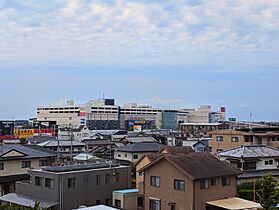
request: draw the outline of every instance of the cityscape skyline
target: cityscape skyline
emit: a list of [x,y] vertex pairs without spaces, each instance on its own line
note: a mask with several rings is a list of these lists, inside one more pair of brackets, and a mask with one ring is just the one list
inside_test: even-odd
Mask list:
[[279,61],[278,22],[279,2],[275,0],[224,1],[182,0],[174,2],[156,0],[152,1],[131,1],[127,0],[115,1],[93,1],[67,0],[37,2],[33,0],[22,1],[10,0],[0,2],[0,19],[2,26],[0,33],[0,95],[2,99],[0,119],[25,118],[34,117],[37,105],[58,103],[66,99],[75,99],[78,103],[104,96],[115,98],[118,104],[129,102],[145,103],[163,107],[196,107],[202,104],[210,104],[215,109],[221,106],[227,107],[228,116],[248,121],[251,112],[255,121],[278,121],[279,111],[279,96],[276,92],[279,75],[278,67]]

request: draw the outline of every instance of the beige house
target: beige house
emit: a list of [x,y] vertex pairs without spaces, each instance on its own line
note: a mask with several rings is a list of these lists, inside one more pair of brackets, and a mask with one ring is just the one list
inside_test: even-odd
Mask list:
[[270,131],[268,132],[248,132],[232,130],[219,130],[210,132],[212,139],[209,143],[209,146],[211,153],[215,154],[218,152],[222,152],[222,151],[241,146],[258,145],[265,145],[277,148],[279,148],[279,132]]
[[57,156],[52,152],[36,146],[30,146],[32,145],[27,146],[19,144],[11,144],[7,145],[0,145],[0,196],[15,191],[15,181],[26,180],[30,178],[27,172],[29,168],[42,168],[47,166],[51,164],[52,160]]
[[226,162],[221,161],[208,153],[194,153],[194,152],[184,155],[164,154],[138,171],[144,174],[144,209],[155,210],[183,209],[196,210],[204,210],[206,207],[206,202],[224,198],[227,197],[234,197],[236,194],[237,179],[235,178],[241,173],[238,169]]

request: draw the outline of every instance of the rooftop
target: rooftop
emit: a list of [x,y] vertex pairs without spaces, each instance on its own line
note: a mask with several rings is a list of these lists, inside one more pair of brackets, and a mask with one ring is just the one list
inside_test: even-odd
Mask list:
[[124,190],[117,190],[112,192],[116,193],[127,194],[132,193],[136,193],[140,191],[137,189],[126,189]]
[[116,151],[131,152],[158,152],[163,146],[163,145],[156,142],[144,142],[140,143],[135,143],[123,146],[117,148]]
[[253,145],[249,146],[242,146],[235,148],[223,151],[217,154],[221,157],[225,157],[242,158],[253,158],[272,157],[279,157],[279,150],[275,148],[263,145]]
[[188,176],[193,180],[216,177],[225,176],[237,175],[241,174],[241,171],[232,165],[227,162],[218,160],[217,158],[210,154],[206,152],[200,152],[198,153],[192,152],[188,154],[179,154],[175,155],[171,154],[162,154],[162,156],[157,159],[141,169],[140,171],[144,171],[153,165],[160,161],[164,159],[168,161],[178,169]]
[[75,171],[88,170],[97,169],[106,168],[117,167],[121,166],[119,164],[111,163],[102,162],[100,163],[96,163],[78,164],[71,165],[59,166],[50,167],[43,169],[42,170],[42,171],[53,172],[57,173],[61,173]]
[[57,155],[54,153],[45,149],[41,149],[41,148],[35,146],[31,146],[19,144],[9,144],[5,145],[0,145],[0,160],[15,159],[27,159],[34,158],[49,157],[53,157]]

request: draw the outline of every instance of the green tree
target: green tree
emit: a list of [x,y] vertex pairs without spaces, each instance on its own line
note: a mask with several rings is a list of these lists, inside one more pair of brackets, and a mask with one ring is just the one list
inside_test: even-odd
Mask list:
[[277,181],[273,176],[269,174],[261,177],[258,182],[260,187],[258,191],[258,193],[259,201],[262,206],[264,210],[269,210],[276,206],[279,202],[279,191],[278,186],[279,186]]

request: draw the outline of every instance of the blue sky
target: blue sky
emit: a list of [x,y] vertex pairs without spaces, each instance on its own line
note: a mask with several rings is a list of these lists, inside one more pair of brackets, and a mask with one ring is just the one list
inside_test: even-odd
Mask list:
[[0,94],[1,100],[0,119],[27,118],[35,116],[35,109],[38,105],[62,103],[67,99],[72,99],[82,103],[90,99],[104,96],[116,98],[116,103],[137,102],[167,108],[196,107],[202,104],[211,104],[216,111],[221,106],[227,106],[228,116],[248,121],[249,113],[253,113],[253,120],[268,120],[279,121],[279,94],[277,93],[279,80],[279,0],[213,0],[209,1],[199,0],[153,1],[141,0],[135,1],[121,0],[117,1],[61,0],[27,0],[23,1],[7,0],[0,0]]

